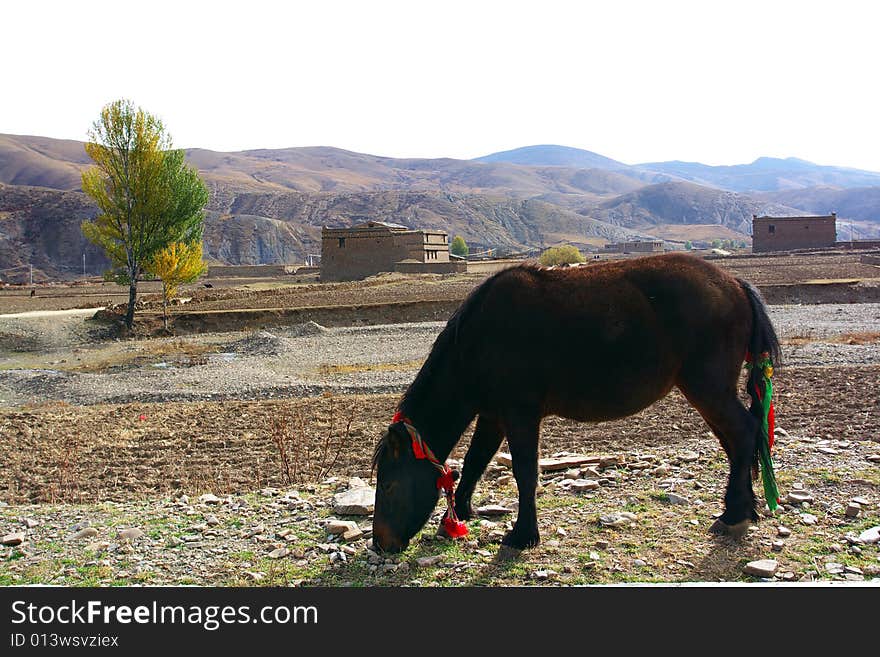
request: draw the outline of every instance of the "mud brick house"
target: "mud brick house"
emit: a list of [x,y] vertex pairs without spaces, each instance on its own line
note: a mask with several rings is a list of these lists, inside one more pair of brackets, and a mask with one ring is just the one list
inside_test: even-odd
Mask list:
[[423,273],[449,273],[466,270],[466,262],[450,259],[448,234],[437,230],[414,230],[398,224],[375,221],[370,221],[347,228],[322,228],[321,280],[330,281],[356,280],[382,272]]
[[636,240],[627,242],[615,243],[609,243],[602,247],[603,252],[624,253],[657,253],[665,251],[661,240]]
[[836,212],[829,215],[773,217],[753,215],[752,237],[753,241],[752,252],[783,251],[787,250],[832,247],[836,245]]

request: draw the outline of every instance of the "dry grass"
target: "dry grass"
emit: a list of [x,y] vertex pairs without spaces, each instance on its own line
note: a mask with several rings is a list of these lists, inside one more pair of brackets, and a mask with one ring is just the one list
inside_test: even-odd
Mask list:
[[785,345],[801,345],[820,342],[854,345],[867,345],[880,343],[880,332],[874,331],[862,331],[858,332],[851,332],[830,336],[817,336],[810,334],[799,334],[786,337],[781,341]]
[[324,376],[332,375],[362,373],[367,372],[415,370],[421,367],[424,361],[422,359],[402,362],[386,363],[344,364],[335,364],[323,365],[318,369],[318,373]]
[[219,351],[219,346],[182,340],[170,341],[141,341],[136,344],[135,348],[129,351],[119,352],[101,358],[91,359],[86,363],[77,364],[66,368],[72,371],[87,373],[100,373],[114,368],[137,367],[165,361],[172,361],[176,364],[186,366],[204,364],[206,354]]

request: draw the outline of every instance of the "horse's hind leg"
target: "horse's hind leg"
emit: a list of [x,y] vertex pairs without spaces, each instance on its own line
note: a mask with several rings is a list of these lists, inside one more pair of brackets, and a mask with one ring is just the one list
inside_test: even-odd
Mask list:
[[477,483],[482,475],[491,459],[497,451],[504,437],[498,418],[481,414],[478,419],[472,439],[464,460],[461,478],[457,487],[455,510],[459,518],[465,520],[473,517],[473,513],[471,499]]
[[725,511],[711,529],[715,533],[742,535],[750,523],[758,519],[755,507],[755,498],[752,486],[751,472],[756,457],[757,421],[740,402],[735,392],[735,386],[723,386],[707,383],[713,379],[702,376],[699,381],[679,382],[679,388],[717,435],[727,455],[730,465],[730,473],[725,495]]

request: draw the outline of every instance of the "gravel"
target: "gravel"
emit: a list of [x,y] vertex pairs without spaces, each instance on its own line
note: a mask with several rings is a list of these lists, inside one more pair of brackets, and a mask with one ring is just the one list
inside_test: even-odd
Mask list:
[[[34,339],[45,347],[63,344],[62,334],[66,331],[72,345],[88,338],[95,329],[82,312],[58,318],[0,318],[0,368],[0,407],[59,400],[76,405],[141,402],[247,400],[315,396],[329,391],[335,394],[399,394],[412,380],[445,322],[431,322],[355,327],[327,328],[311,323],[258,332],[195,335],[184,338],[152,339],[151,345],[174,340],[220,349],[203,357],[197,364],[155,363],[113,368],[98,373],[46,368],[65,362],[67,368],[79,359],[91,363],[105,349],[130,350],[142,343],[91,343],[90,349],[46,354],[44,360],[25,369],[8,349],[19,339],[30,350]],[[876,331],[880,317],[880,304],[770,305],[770,315],[781,338],[806,338],[817,341],[784,346],[784,366],[859,364],[880,364],[880,352],[875,344],[849,344],[820,341],[844,334]],[[25,339],[33,329],[31,343]]]

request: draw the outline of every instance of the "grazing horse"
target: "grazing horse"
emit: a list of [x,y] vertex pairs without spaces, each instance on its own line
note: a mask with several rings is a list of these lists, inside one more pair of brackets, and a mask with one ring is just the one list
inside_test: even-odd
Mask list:
[[425,445],[443,464],[472,420],[479,416],[458,483],[454,511],[462,520],[473,517],[471,501],[476,484],[506,436],[519,496],[518,518],[502,544],[521,549],[539,544],[535,494],[538,482],[539,433],[542,419],[548,415],[593,422],[624,418],[647,407],[677,387],[711,427],[726,452],[730,467],[724,512],[711,529],[717,533],[743,534],[749,523],[757,520],[750,470],[755,467],[762,412],[754,384],[758,369],[753,367],[748,386],[753,406],[747,411],[737,396],[738,381],[746,355],[768,353],[772,363],[779,360],[779,342],[757,289],[700,258],[682,254],[669,254],[563,269],[524,264],[493,275],[469,295],[438,336],[423,367],[400,400],[396,417],[377,446],[373,461],[378,479],[372,537],[377,548],[394,553],[403,549],[428,520],[438,500],[437,465],[419,453]]

